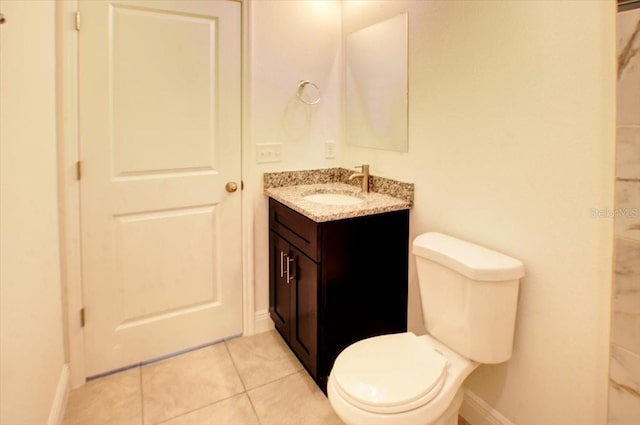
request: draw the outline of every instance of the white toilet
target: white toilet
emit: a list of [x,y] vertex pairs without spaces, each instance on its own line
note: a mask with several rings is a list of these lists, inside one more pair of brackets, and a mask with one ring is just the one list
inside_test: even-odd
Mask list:
[[328,397],[332,406],[340,418],[348,425],[455,425],[463,397],[462,385],[466,378],[481,363],[502,363],[511,357],[516,316],[519,281],[524,275],[524,266],[520,261],[486,248],[439,233],[425,233],[417,237],[413,242],[425,325],[429,335],[417,336],[411,332],[373,337],[355,343],[345,349],[336,359],[327,384]]

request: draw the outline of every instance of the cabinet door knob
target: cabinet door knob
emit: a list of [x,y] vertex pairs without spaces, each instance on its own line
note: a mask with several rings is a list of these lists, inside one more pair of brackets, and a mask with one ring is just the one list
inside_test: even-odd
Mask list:
[[230,181],[231,182],[227,182],[225,186],[226,191],[231,193],[237,191],[238,187],[237,183]]

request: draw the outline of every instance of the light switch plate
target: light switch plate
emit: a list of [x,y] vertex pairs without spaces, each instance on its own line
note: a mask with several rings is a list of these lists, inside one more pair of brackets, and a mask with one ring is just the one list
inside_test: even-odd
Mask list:
[[335,159],[336,149],[336,142],[334,141],[326,141],[325,144],[325,159]]
[[257,157],[256,159],[257,163],[264,163],[281,162],[282,158],[282,143],[266,143],[264,144],[257,144],[256,147]]

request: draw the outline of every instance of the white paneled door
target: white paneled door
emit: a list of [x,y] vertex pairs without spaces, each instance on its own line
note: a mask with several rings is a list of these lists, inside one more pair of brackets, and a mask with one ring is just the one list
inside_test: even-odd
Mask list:
[[240,333],[242,329],[241,228],[240,161],[241,5],[238,1],[216,0],[130,1],[80,0],[79,65],[79,105],[81,176],[81,217],[83,260],[83,293],[86,316],[85,335],[86,376],[91,376]]

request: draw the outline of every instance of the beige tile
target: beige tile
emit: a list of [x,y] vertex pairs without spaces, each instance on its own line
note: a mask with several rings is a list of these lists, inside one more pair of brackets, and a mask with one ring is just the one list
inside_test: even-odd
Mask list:
[[618,237],[615,237],[615,244],[614,267],[614,275],[613,298],[612,309],[614,313],[626,313],[636,316],[640,321],[640,241],[636,241]]
[[636,353],[640,353],[640,242],[623,238],[615,237],[615,270],[613,290],[611,336],[612,343]]
[[622,347],[635,352],[640,352],[640,317],[624,312],[613,312],[611,335],[611,342]]
[[615,185],[615,218],[614,229],[615,235],[640,241],[640,181],[626,181],[616,180]]
[[225,345],[221,343],[142,367],[142,391],[144,418],[144,424],[154,424],[203,407],[229,397],[243,392],[244,388],[236,371]]
[[610,385],[609,390],[609,400],[608,425],[624,425],[637,424],[638,419],[640,416],[640,398],[620,390],[616,385]]
[[458,416],[458,425],[470,425],[470,423],[465,420],[462,416]]
[[262,425],[297,425],[301,424],[310,425],[321,425],[342,424],[330,405],[328,400],[305,371],[299,372],[266,385],[247,391]]
[[618,386],[636,397],[640,398],[640,354],[629,351],[613,344],[611,347],[610,379]]
[[617,21],[617,38],[619,69],[617,92],[617,123],[625,125],[640,125],[640,97],[636,94],[640,92],[640,55],[634,52],[640,44],[640,38],[638,31],[637,23],[640,19],[640,9],[635,9],[628,11],[619,13]]
[[232,340],[226,342],[230,353],[246,388],[250,389],[273,381],[301,370],[303,367],[276,331],[271,331]]
[[63,422],[64,425],[99,425],[103,424],[116,425],[140,425],[142,421],[140,378],[140,367],[91,381],[79,389],[71,390]]
[[248,396],[244,393],[208,406],[203,408],[162,423],[162,425],[259,425],[258,419],[250,403]]
[[[617,127],[616,146],[616,177],[620,179],[640,179],[640,126],[621,126]],[[637,114],[640,115],[640,110]]]
[[640,416],[640,355],[628,351],[614,345],[611,348],[611,364],[609,394],[609,410],[608,425],[614,425],[635,424]]

